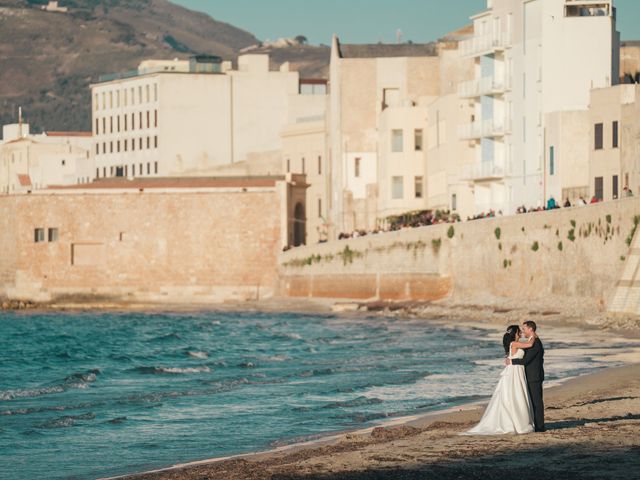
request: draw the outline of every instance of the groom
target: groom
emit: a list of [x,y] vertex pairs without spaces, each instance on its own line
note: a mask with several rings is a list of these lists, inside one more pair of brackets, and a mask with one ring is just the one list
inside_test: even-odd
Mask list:
[[536,323],[533,321],[524,321],[522,329],[524,335],[529,338],[534,337],[534,342],[531,348],[525,349],[525,353],[523,359],[506,359],[505,364],[524,365],[528,389],[533,408],[535,432],[545,432],[544,415],[543,392],[542,383],[544,380],[544,349],[542,343],[536,334]]

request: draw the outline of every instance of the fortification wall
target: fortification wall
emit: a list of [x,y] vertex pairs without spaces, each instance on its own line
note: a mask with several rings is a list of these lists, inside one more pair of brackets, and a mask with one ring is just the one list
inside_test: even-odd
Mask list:
[[640,199],[629,198],[594,205],[460,223],[424,227],[298,248],[281,254],[279,260],[280,294],[286,296],[330,297],[360,299],[431,300],[449,296],[478,300],[488,296],[528,299],[539,299],[552,296],[578,298],[603,306],[612,294],[621,274],[628,248],[626,241],[634,226],[634,217],[640,214]]

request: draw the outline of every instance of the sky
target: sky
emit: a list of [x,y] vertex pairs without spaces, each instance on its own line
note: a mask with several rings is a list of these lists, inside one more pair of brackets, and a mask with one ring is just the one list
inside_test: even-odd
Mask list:
[[[283,37],[306,36],[310,43],[330,45],[333,32],[345,43],[395,43],[397,30],[401,29],[403,40],[419,43],[435,40],[469,22],[469,16],[482,11],[486,5],[487,0],[189,0],[170,0],[191,9],[206,12],[217,20],[223,21],[248,31],[261,40],[273,40]],[[618,28],[623,40],[640,39],[640,0],[615,0],[618,14]]]

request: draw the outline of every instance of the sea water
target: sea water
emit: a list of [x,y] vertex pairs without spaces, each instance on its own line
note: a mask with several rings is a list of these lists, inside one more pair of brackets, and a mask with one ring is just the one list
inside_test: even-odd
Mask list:
[[[263,449],[310,436],[371,425],[386,418],[451,407],[491,395],[502,367],[501,334],[466,328],[441,327],[419,320],[380,318],[344,319],[336,316],[246,312],[201,312],[195,313],[2,313],[0,319],[0,477],[6,479],[63,478],[86,479],[143,471],[183,462]],[[585,353],[546,367],[550,378],[561,378],[601,366]],[[548,352],[563,345],[546,342]]]

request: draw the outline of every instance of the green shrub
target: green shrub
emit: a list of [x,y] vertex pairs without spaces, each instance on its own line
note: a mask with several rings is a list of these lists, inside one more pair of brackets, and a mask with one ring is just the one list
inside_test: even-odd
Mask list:
[[455,230],[452,224],[447,231],[447,235],[449,239],[453,238],[453,237],[455,234]]
[[606,216],[606,220],[608,224],[611,224],[611,221],[612,219],[610,214],[607,214]]
[[538,241],[534,241],[531,248],[534,252],[539,250],[539,245]]
[[560,243],[559,241],[557,247],[559,251],[563,251],[563,244],[561,240]]
[[496,227],[494,231],[495,237],[499,240],[501,236],[501,231],[500,227]]
[[574,242],[576,237],[575,236],[575,231],[574,229],[570,229],[568,233],[568,237],[567,237],[570,241]]
[[438,253],[441,246],[441,238],[436,238],[438,239],[432,239],[431,243],[432,245],[432,249],[435,255],[436,254]]
[[571,220],[570,222],[572,227],[574,228],[576,227],[576,223],[575,220]]

